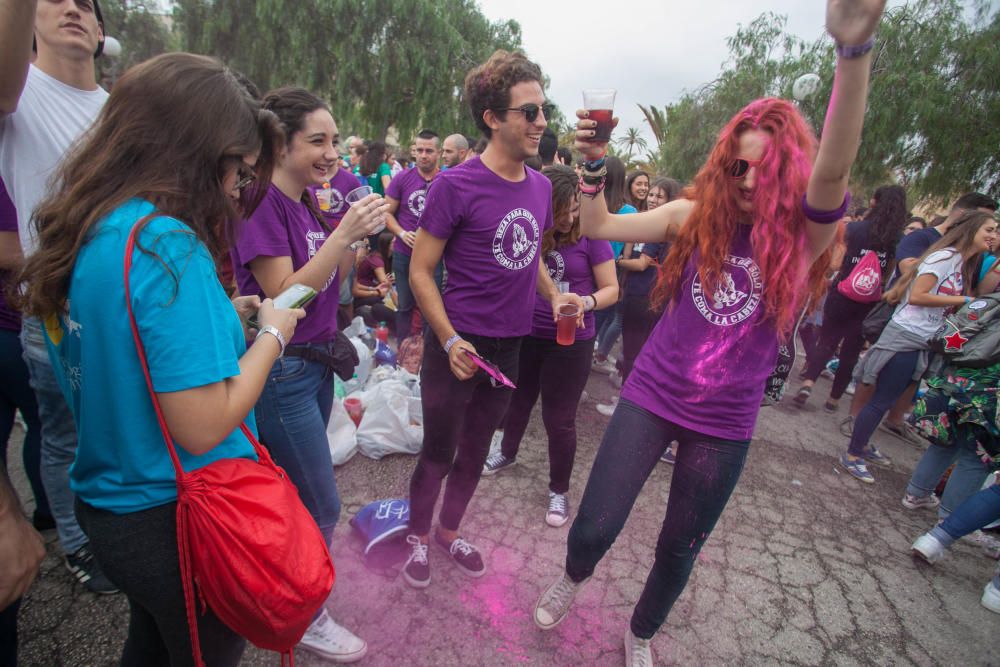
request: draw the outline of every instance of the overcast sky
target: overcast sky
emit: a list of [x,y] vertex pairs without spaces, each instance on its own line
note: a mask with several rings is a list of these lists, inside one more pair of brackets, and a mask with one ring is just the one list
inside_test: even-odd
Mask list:
[[[615,111],[621,120],[618,128],[640,127],[652,146],[652,137],[636,104],[662,106],[678,100],[684,91],[694,89],[716,78],[728,53],[725,40],[766,10],[788,17],[787,31],[811,42],[824,33],[825,3],[821,0],[768,0],[764,3],[745,0],[502,0],[477,0],[483,12],[490,20],[513,19],[521,23],[523,48],[551,80],[548,96],[570,117],[581,105],[582,88],[614,88],[618,90]],[[890,5],[902,4],[899,0],[890,0]]]

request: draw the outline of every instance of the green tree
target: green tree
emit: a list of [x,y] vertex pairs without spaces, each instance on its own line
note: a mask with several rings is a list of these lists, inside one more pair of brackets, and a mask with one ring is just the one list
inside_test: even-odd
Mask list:
[[176,44],[169,27],[169,16],[164,15],[153,0],[102,0],[101,7],[106,33],[119,41],[122,46],[122,54],[116,57],[103,57],[97,60],[98,78],[105,86],[110,87],[117,76],[133,65],[164,52],[176,50]]
[[627,151],[625,162],[627,164],[631,163],[633,154],[636,150],[643,151],[647,149],[648,145],[646,140],[642,137],[639,129],[634,127],[628,127],[626,131],[625,135],[615,140],[618,145]]
[[[888,181],[906,185],[912,200],[947,201],[962,191],[975,190],[996,193],[1000,185],[1000,49],[1000,11],[985,0],[975,0],[967,7],[957,0],[914,0],[887,11],[878,35],[868,107],[859,155],[852,172],[852,189],[865,193]],[[791,97],[791,84],[799,75],[813,71],[822,78],[818,92],[798,105],[817,132],[822,126],[833,82],[834,58],[832,42],[825,36],[809,43],[785,33],[786,18],[765,13],[728,39],[730,54],[719,77],[662,109],[640,106],[658,141],[656,167],[662,172],[688,181],[704,162],[725,122],[749,101],[767,95]]]
[[489,22],[473,0],[176,0],[174,14],[184,49],[215,55],[251,78],[263,90],[286,84],[302,85],[329,100],[340,124],[351,131],[383,140],[391,126],[396,128],[403,142],[421,127],[432,127],[443,133],[456,131],[475,135],[474,125],[462,102],[462,84],[466,72],[498,48],[514,49],[520,45],[520,27],[515,21]]

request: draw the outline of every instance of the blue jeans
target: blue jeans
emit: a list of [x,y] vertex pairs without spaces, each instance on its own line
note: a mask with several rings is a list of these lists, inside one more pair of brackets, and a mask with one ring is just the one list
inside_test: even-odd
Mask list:
[[326,365],[296,357],[286,356],[277,360],[271,370],[263,391],[255,407],[255,412],[260,438],[278,465],[286,471],[308,510],[315,520],[328,545],[331,541],[341,508],[326,431],[333,404],[333,372]]
[[848,449],[849,454],[856,457],[863,457],[871,436],[885,415],[907,388],[911,381],[918,362],[920,351],[908,351],[904,352],[896,352],[879,373],[874,394],[855,419],[854,426]]
[[970,434],[949,446],[930,445],[918,463],[907,486],[906,493],[920,497],[929,496],[937,486],[943,474],[951,464],[955,462],[955,467],[946,484],[939,509],[939,516],[943,518],[948,517],[961,504],[980,489],[988,473],[988,469],[975,453],[976,444],[973,436]]
[[[409,276],[410,256],[397,251],[392,256],[392,271],[394,276],[397,293],[396,328],[396,336],[398,341],[402,341],[411,334],[413,311],[417,304],[410,285]],[[434,279],[439,291],[442,290],[444,267],[443,262],[439,262],[434,272]]]
[[75,459],[77,440],[74,419],[59,385],[45,345],[40,321],[25,317],[22,323],[21,338],[24,360],[28,368],[31,386],[36,396],[42,430],[41,459],[41,471],[42,479],[63,550],[68,554],[72,554],[87,543],[88,539],[78,524],[74,510],[74,495],[69,486],[69,469]]
[[[946,547],[962,537],[986,526],[1000,518],[1000,485],[994,485],[977,492],[970,496],[956,508],[954,512],[942,523],[932,529],[930,533]],[[992,581],[995,588],[1000,589],[1000,570],[998,570]]]
[[51,516],[51,511],[41,477],[41,424],[35,395],[30,386],[28,370],[23,358],[23,350],[17,332],[0,328],[0,377],[4,378],[0,390],[0,463],[7,466],[7,446],[14,422],[16,411],[20,410],[27,428],[22,447],[23,464],[35,499],[35,512],[39,515]]
[[666,512],[655,550],[655,560],[631,619],[631,630],[639,638],[651,638],[663,623],[673,605],[685,587],[699,552],[714,527],[739,479],[748,450],[749,441],[731,441],[701,434],[663,419],[625,399],[618,403],[593,464],[579,510],[569,533],[566,572],[573,581],[580,582],[592,575],[597,565],[618,536],[642,487],[672,439],[679,443]]
[[599,316],[601,312],[607,314],[599,318],[597,333],[597,354],[603,357],[607,357],[610,353],[622,332],[623,324],[624,303],[620,302],[615,305],[601,311],[597,311]]

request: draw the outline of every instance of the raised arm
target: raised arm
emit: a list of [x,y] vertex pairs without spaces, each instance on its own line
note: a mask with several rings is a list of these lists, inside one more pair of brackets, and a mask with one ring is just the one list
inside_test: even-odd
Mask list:
[[0,116],[11,114],[15,111],[26,82],[31,59],[36,7],[36,0],[0,0]]
[[[857,155],[867,99],[872,57],[872,39],[885,7],[886,0],[827,0],[826,28],[839,47],[834,82],[817,156],[807,189],[806,201],[810,208],[821,211],[832,211],[841,206],[847,190],[851,167]],[[836,231],[836,225],[820,224],[809,221],[807,228],[807,235],[813,259],[822,253],[832,240]]]

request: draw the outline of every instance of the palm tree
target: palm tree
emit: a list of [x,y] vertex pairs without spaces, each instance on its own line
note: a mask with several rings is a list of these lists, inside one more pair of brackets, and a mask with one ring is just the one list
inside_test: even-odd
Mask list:
[[631,127],[626,130],[626,135],[616,140],[619,146],[627,149],[627,157],[626,162],[631,162],[632,153],[636,150],[643,151],[647,149],[647,142],[640,134],[640,129]]

